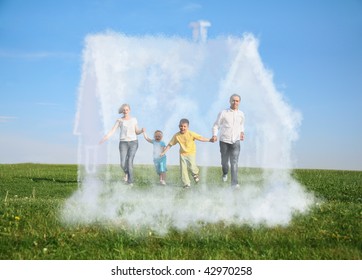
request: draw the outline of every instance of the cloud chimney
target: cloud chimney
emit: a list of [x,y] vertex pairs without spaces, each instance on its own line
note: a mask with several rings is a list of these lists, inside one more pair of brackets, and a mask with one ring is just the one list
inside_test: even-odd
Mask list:
[[193,29],[193,40],[196,42],[206,42],[207,38],[207,28],[211,26],[211,23],[207,21],[201,20],[200,20],[196,22],[192,22],[188,25]]

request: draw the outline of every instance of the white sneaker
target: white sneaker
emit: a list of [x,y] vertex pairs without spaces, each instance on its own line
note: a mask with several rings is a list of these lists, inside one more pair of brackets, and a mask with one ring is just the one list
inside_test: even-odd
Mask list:
[[166,185],[166,182],[164,180],[160,180],[160,184],[164,186]]
[[190,185],[184,185],[183,188],[185,189],[189,189],[190,187]]
[[227,182],[228,177],[226,173],[225,175],[222,176],[222,180],[223,182]]
[[231,188],[235,190],[240,189],[240,185],[238,184],[230,186],[233,187]]

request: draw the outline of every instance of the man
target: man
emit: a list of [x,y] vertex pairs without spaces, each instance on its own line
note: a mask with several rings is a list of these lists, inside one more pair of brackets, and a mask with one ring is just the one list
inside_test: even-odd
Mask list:
[[219,139],[221,158],[222,171],[223,173],[222,180],[226,183],[229,169],[229,163],[230,161],[231,173],[231,186],[237,188],[239,187],[238,176],[238,162],[240,151],[240,141],[244,141],[244,121],[245,117],[243,112],[239,110],[239,106],[241,99],[240,95],[234,94],[230,97],[230,108],[224,110],[219,113],[213,127],[213,136],[212,140],[217,142],[217,134],[219,130]]

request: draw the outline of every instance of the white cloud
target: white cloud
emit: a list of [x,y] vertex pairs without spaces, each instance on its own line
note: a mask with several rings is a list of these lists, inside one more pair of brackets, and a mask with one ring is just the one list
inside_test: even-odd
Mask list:
[[60,104],[49,102],[36,102],[35,105],[44,106],[51,106],[49,107],[59,106]]
[[183,10],[189,12],[193,12],[202,8],[202,5],[198,3],[196,3],[192,2],[194,3],[189,3],[183,7]]
[[17,134],[4,134],[0,139],[0,163],[4,164],[29,162],[36,163],[51,163],[58,164],[56,163],[72,164],[77,163],[77,144],[67,142],[66,144],[60,143],[54,143],[27,137],[27,135]]
[[69,52],[60,52],[42,51],[32,52],[22,51],[18,51],[0,50],[0,58],[7,58],[28,59],[37,59],[58,58],[64,58],[62,59],[76,58],[80,55],[75,53]]
[[17,119],[17,117],[9,116],[0,116],[0,123],[5,123],[13,121],[16,119]]

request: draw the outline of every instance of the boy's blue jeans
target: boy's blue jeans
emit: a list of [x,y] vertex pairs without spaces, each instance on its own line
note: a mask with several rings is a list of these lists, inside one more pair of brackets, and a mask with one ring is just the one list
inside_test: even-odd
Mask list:
[[133,169],[133,163],[136,152],[138,148],[138,140],[134,140],[136,141],[120,141],[119,143],[120,159],[120,165],[126,175],[127,173],[128,179],[128,183],[132,184],[134,180]]
[[166,156],[162,156],[164,157],[154,158],[153,160],[156,171],[159,176],[161,173],[165,173],[167,171],[166,162]]
[[220,141],[219,144],[220,144],[221,162],[223,175],[227,175],[229,170],[229,163],[230,161],[231,173],[231,185],[233,186],[238,184],[238,162],[240,151],[240,141],[237,141],[233,144],[231,144]]

